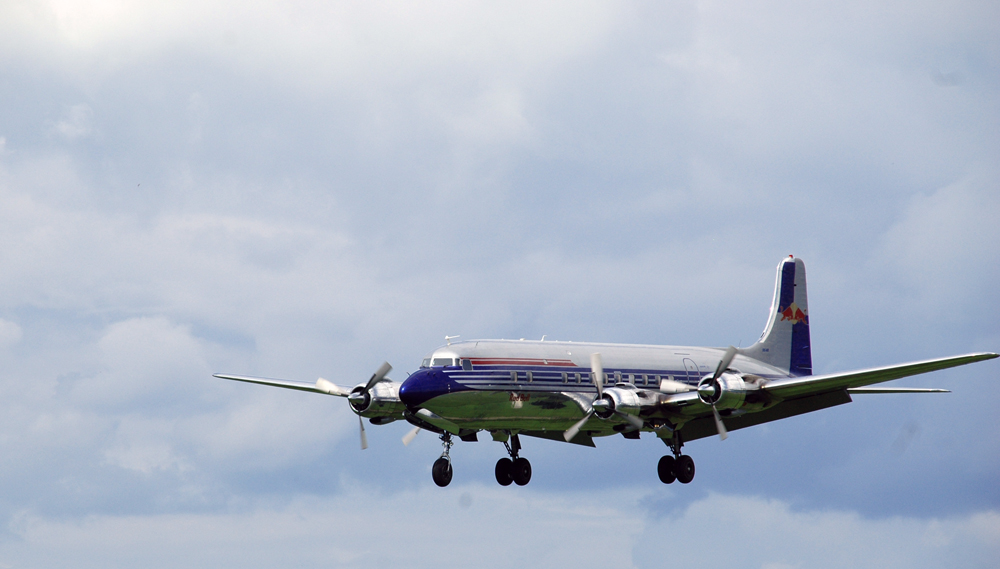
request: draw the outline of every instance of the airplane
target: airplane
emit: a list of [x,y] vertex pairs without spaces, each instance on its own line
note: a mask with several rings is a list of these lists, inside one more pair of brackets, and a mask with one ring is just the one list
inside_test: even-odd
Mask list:
[[521,435],[595,447],[594,438],[619,434],[629,439],[639,439],[641,433],[652,433],[671,450],[657,463],[657,474],[662,483],[691,483],[695,473],[694,459],[680,451],[685,443],[717,434],[725,441],[728,432],[851,402],[855,394],[942,393],[944,389],[869,386],[901,378],[999,357],[997,353],[982,352],[845,372],[813,375],[804,261],[791,255],[779,262],[769,319],[759,341],[746,348],[720,348],[525,340],[477,340],[452,342],[457,336],[445,336],[446,343],[424,358],[419,368],[400,383],[386,377],[392,368],[386,361],[367,381],[350,388],[320,378],[313,383],[215,373],[218,378],[345,397],[359,420],[362,450],[368,446],[363,417],[376,426],[404,420],[415,427],[402,438],[407,446],[421,429],[439,434],[444,450],[432,466],[432,479],[441,488],[451,483],[453,437],[472,443],[483,430],[505,446],[508,456],[497,461],[494,474],[499,485],[526,485],[532,477],[530,461],[521,456]]

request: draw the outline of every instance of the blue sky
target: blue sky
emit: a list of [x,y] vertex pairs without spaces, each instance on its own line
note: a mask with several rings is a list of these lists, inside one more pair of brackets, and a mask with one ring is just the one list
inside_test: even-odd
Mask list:
[[[215,380],[214,371],[357,384],[387,359],[399,380],[448,335],[726,346],[753,343],[766,321],[777,261],[792,253],[807,262],[815,370],[829,372],[1000,348],[1000,253],[1000,8],[989,2],[755,2],[444,4],[284,2],[9,2],[0,4],[0,442],[0,567],[465,566],[551,565],[660,567],[665,563],[724,563],[739,567],[991,566],[1000,554],[1000,435],[992,428],[1000,369],[995,361],[904,380],[898,385],[950,388],[949,395],[859,396],[849,405],[689,444],[699,470],[691,486],[662,486],[653,472],[666,447],[656,440],[602,439],[595,450],[528,439],[534,479],[526,488],[500,488],[491,473],[503,447],[488,441],[454,447],[455,479],[445,491],[432,485],[429,469],[441,446],[425,432],[404,448],[402,424],[368,428],[371,449],[359,450],[356,418],[339,399]],[[705,549],[705,535],[732,536]]]

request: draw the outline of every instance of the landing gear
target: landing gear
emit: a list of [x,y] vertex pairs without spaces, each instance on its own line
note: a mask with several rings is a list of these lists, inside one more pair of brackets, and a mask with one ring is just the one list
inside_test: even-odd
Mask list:
[[530,463],[527,459],[519,457],[518,453],[521,448],[518,435],[514,434],[510,436],[510,445],[507,441],[503,441],[506,448],[511,458],[501,458],[497,463],[495,469],[496,478],[498,483],[503,486],[508,486],[513,482],[520,486],[526,485],[530,481],[531,475],[531,467]]
[[524,458],[518,458],[513,461],[513,478],[515,483],[520,486],[526,485],[530,480],[532,472],[530,462]]
[[453,471],[450,458],[450,450],[454,443],[451,438],[451,433],[445,432],[440,437],[444,446],[444,450],[440,458],[435,461],[432,467],[432,476],[434,483],[440,487],[444,487],[450,484],[453,475]]
[[495,469],[495,474],[497,482],[502,486],[508,486],[514,481],[513,470],[514,466],[512,460],[508,458],[501,458],[497,463]]
[[440,487],[444,487],[450,484],[453,474],[453,470],[449,459],[445,458],[438,458],[432,466],[432,477],[435,483]]
[[676,458],[674,466],[674,472],[678,481],[684,484],[690,483],[693,479],[695,474],[695,467],[693,459],[687,455],[682,455]]
[[684,484],[690,483],[693,479],[695,474],[695,467],[693,459],[690,456],[681,454],[681,449],[683,442],[679,431],[674,431],[673,438],[671,445],[673,456],[667,455],[662,457],[659,461],[657,467],[658,476],[661,481],[666,484],[672,483],[676,480]]
[[657,471],[659,479],[665,484],[672,484],[676,479],[676,475],[674,471],[675,461],[674,457],[670,455],[665,455],[658,461]]

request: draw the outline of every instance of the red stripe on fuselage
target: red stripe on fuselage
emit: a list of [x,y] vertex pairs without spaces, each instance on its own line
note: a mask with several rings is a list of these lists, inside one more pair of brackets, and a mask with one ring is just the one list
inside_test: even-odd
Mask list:
[[488,359],[482,358],[470,358],[472,365],[509,365],[532,366],[574,367],[578,367],[570,360],[566,360],[511,358],[492,358]]

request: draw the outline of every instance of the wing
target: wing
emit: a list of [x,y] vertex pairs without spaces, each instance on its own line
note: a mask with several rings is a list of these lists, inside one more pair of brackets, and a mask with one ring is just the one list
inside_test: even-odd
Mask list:
[[[727,430],[732,431],[785,418],[851,402],[851,394],[882,393],[913,393],[946,392],[945,390],[910,388],[866,388],[865,386],[999,357],[994,353],[976,353],[847,372],[774,380],[762,386],[762,390],[780,399],[779,403],[762,411],[723,418]],[[682,426],[683,440],[690,441],[714,435],[718,432],[709,407],[701,402],[694,391],[670,396],[665,403],[668,408],[695,416]]]
[[276,379],[220,374],[214,374],[214,377],[230,380],[274,386],[284,388],[325,394],[346,397],[350,394],[350,389],[333,384],[325,379],[319,378],[315,384],[303,382]]
[[[968,364],[999,357],[997,353],[976,353],[964,355],[948,357],[840,373],[808,376],[770,381],[761,388],[767,392],[782,399],[790,399],[837,390],[861,388],[865,386],[929,372]],[[874,390],[864,390],[856,392],[877,392]]]

